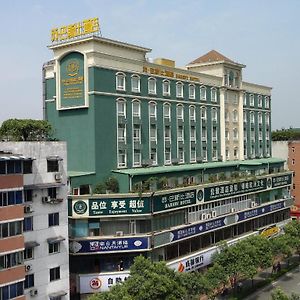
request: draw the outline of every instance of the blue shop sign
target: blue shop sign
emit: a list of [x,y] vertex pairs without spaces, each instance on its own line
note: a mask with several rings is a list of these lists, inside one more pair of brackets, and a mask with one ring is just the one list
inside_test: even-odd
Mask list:
[[187,227],[177,230],[172,231],[170,234],[170,242],[179,240],[196,235],[200,234],[207,231],[216,229],[222,227],[226,225],[226,217],[223,217],[218,219],[212,220],[202,223]]
[[283,209],[285,206],[285,202],[283,201],[273,204],[271,204],[261,207],[260,207],[250,210],[238,213],[238,220],[236,221],[241,221],[245,220],[262,215],[268,213],[278,210]]
[[145,250],[149,248],[149,243],[147,237],[136,237],[132,238],[124,238],[106,239],[92,240],[70,241],[70,252],[79,254],[83,253],[104,252],[111,252],[139,250]]

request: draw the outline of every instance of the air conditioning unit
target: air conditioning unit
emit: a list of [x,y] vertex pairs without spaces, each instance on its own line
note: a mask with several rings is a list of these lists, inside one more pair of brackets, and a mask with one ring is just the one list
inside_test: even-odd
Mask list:
[[62,180],[62,173],[58,172],[54,174],[54,178],[56,182],[61,182]]
[[31,264],[27,264],[26,266],[25,264],[25,271],[28,272],[32,270],[32,265]]
[[212,214],[211,213],[207,213],[206,215],[206,219],[211,219],[212,218]]
[[230,211],[232,213],[236,212],[236,208],[231,208]]
[[178,164],[179,163],[179,159],[172,159],[171,162],[173,164]]
[[50,196],[46,196],[42,197],[42,202],[45,203],[51,203],[51,201],[52,201]]
[[36,289],[31,289],[30,292],[30,296],[37,296],[38,294],[38,290]]
[[124,235],[123,231],[116,231],[116,236],[123,236]]
[[257,206],[257,203],[254,201],[252,201],[250,205],[252,209],[253,208]]
[[212,218],[215,218],[217,216],[217,212],[216,211],[212,211],[211,214]]
[[29,213],[33,212],[33,208],[32,205],[25,205],[24,208],[24,213]]

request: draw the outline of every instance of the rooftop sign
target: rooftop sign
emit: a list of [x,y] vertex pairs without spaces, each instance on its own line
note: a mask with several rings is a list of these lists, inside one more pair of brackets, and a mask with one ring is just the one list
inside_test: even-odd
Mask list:
[[100,32],[99,19],[97,18],[90,18],[92,19],[87,19],[76,23],[51,29],[51,39],[52,43],[65,41],[66,40],[77,38],[88,35],[98,32]]

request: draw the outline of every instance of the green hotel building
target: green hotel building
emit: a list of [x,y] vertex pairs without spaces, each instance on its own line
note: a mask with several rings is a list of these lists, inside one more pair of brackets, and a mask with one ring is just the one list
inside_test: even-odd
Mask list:
[[[112,285],[127,278],[134,257],[141,254],[155,261],[164,260],[170,268],[183,272],[201,269],[211,264],[211,257],[216,250],[216,243],[225,239],[229,244],[252,234],[279,234],[283,226],[290,218],[289,209],[293,202],[290,193],[292,173],[284,169],[284,160],[271,157],[271,88],[243,81],[242,72],[245,65],[235,62],[216,51],[212,51],[194,60],[182,68],[176,66],[174,61],[167,59],[150,60],[147,56],[151,49],[97,36],[90,36],[54,44],[48,47],[53,51],[53,59],[43,65],[44,105],[44,117],[54,126],[56,139],[67,141],[68,157],[68,172],[71,194],[68,201],[69,207],[70,271],[72,299],[82,299],[92,293],[106,290]],[[95,185],[107,181],[118,183],[118,190],[108,185],[103,194],[94,194]]]

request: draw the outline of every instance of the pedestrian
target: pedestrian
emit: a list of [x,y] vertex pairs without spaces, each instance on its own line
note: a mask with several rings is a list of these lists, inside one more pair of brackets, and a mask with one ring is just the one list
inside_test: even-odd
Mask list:
[[239,292],[241,292],[242,288],[242,284],[243,285],[241,281],[239,281],[237,285],[238,291]]
[[277,264],[277,271],[280,272],[281,270],[281,263],[279,261]]

